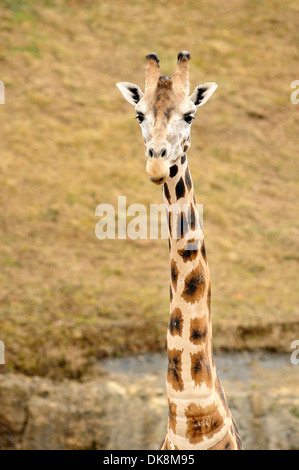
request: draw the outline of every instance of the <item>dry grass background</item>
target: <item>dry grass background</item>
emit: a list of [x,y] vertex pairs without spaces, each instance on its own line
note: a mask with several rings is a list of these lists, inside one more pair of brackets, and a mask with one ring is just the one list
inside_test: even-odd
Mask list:
[[299,306],[298,271],[299,256],[298,181],[298,139],[299,107],[290,103],[291,82],[298,78],[299,45],[298,38],[299,8],[297,0],[171,1],[55,1],[3,0],[0,6],[1,47],[0,52],[0,78],[6,86],[6,105],[0,106],[1,132],[0,181],[1,214],[0,271],[1,324],[0,337],[6,344],[6,368],[55,377],[79,377],[93,361],[104,356],[164,348],[169,308],[169,288],[168,246],[165,240],[99,241],[94,235],[96,206],[104,201],[117,207],[117,195],[126,195],[128,204],[137,202],[147,205],[161,202],[161,191],[146,178],[143,142],[133,110],[122,98],[115,86],[116,81],[132,81],[144,87],[144,56],[153,50],[159,54],[163,74],[173,74],[177,53],[184,48],[191,52],[190,74],[191,88],[206,81],[215,81],[220,85],[214,97],[198,114],[192,128],[192,145],[188,155],[198,202],[203,204],[206,244],[212,279],[212,307],[216,348],[266,347],[275,350],[289,350],[290,340],[299,338]]

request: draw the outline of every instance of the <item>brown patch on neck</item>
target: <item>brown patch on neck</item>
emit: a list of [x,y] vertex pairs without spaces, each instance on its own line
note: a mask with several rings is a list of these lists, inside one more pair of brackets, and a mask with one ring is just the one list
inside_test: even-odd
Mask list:
[[185,263],[188,261],[193,260],[197,257],[198,251],[198,245],[199,241],[194,238],[187,240],[185,247],[182,249],[178,249],[178,253],[182,258]]
[[189,273],[185,280],[184,290],[183,291],[182,296],[186,302],[192,303],[192,304],[201,299],[203,295],[205,290],[206,284],[203,267],[200,260],[198,266]]
[[190,326],[190,342],[194,344],[199,345],[205,341],[207,337],[208,330],[207,325],[207,321],[206,317],[201,318],[195,317],[197,318],[191,319]]
[[163,186],[164,192],[164,194],[169,204],[171,204],[171,198],[168,186],[166,182],[165,182]]
[[175,260],[172,260],[171,263],[171,277],[173,286],[176,292],[177,287],[177,283],[179,272]]
[[192,378],[196,385],[202,385],[204,382],[208,388],[212,388],[213,380],[210,366],[206,360],[203,351],[198,353],[190,354],[191,358],[191,374]]
[[209,284],[207,294],[207,303],[209,314],[209,321],[211,317],[211,284],[209,281]]
[[[187,263],[187,261],[191,261],[195,259],[198,253],[198,249],[181,249],[177,251],[179,252],[178,253],[182,258],[185,263]],[[188,242],[187,245],[188,247]]]
[[188,217],[189,225],[191,229],[193,231],[197,229],[197,221],[196,216],[195,209],[192,203],[190,203],[188,209]]
[[170,316],[169,325],[169,329],[170,333],[172,336],[177,335],[182,336],[183,322],[183,316],[181,311],[180,308],[176,307],[173,311]]
[[187,420],[187,429],[186,436],[191,444],[197,444],[203,441],[204,437],[207,438],[211,438],[215,432],[219,432],[223,425],[223,419],[217,407],[213,404],[203,407],[195,403],[191,403],[188,407],[185,413]]
[[168,212],[168,217],[167,219],[169,231],[169,236],[171,240],[172,236],[172,212],[170,212],[172,211]]
[[201,249],[201,251],[204,261],[207,262],[207,258],[206,253],[205,245],[204,241],[203,241]]
[[176,418],[177,410],[176,412],[177,407],[173,402],[172,404],[169,400],[169,427],[173,432],[175,435],[176,431]]
[[235,445],[229,433],[227,433],[217,444],[209,448],[208,450],[235,450]]
[[181,239],[185,236],[188,231],[188,223],[186,215],[184,211],[179,212],[181,213],[175,213],[176,219],[176,234],[173,235],[176,237],[176,240],[180,240]]
[[174,390],[179,391],[185,390],[184,389],[184,384],[182,378],[182,352],[183,351],[174,349],[172,350],[168,350],[168,358],[169,362],[168,364],[167,381],[170,383]]

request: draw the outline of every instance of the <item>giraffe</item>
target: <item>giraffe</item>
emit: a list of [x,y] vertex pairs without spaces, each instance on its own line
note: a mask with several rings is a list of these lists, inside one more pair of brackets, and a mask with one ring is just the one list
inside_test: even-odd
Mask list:
[[192,121],[199,106],[205,104],[217,88],[217,83],[210,82],[197,86],[189,97],[189,61],[191,57],[188,51],[183,51],[178,54],[176,69],[172,77],[161,75],[158,56],[154,53],[146,55],[145,88],[144,94],[139,86],[128,82],[118,82],[117,86],[127,101],[135,107],[136,117],[139,121],[145,144],[146,164],[146,171],[151,181],[163,188],[163,198],[167,214],[169,234],[170,268],[170,315],[167,336],[168,366],[166,384],[169,409],[166,435],[159,449],[164,450],[243,450],[242,443],[234,420],[229,409],[221,383],[217,375],[212,346],[212,327],[210,311],[211,295],[210,276],[201,221],[196,207],[193,185],[186,154],[191,142],[190,133]]

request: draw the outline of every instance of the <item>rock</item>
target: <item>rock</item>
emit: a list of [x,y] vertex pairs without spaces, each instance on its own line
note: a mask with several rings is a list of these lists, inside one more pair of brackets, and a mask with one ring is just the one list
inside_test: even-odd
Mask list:
[[[69,380],[56,384],[48,379],[36,377],[30,378],[16,374],[8,373],[0,376],[0,396],[1,400],[0,419],[0,449],[7,449],[43,450],[66,449],[117,449],[156,448],[160,445],[166,425],[167,409],[167,402],[161,390],[148,388],[144,389],[144,381],[137,383],[122,384],[115,380],[102,378],[81,383]],[[124,431],[126,435],[124,442]]]
[[19,376],[10,374],[8,375],[0,376],[0,401],[1,405],[0,410],[0,448],[18,448],[22,440],[24,431],[28,418],[28,409],[27,405],[30,395],[30,381],[25,377],[21,381]]
[[103,442],[102,437],[101,423],[102,407],[101,390],[98,383],[91,382],[84,384],[67,381],[60,384],[56,384],[47,379],[39,378],[30,378],[10,373],[0,376],[0,397],[1,401],[0,418],[0,448],[9,449],[92,449],[101,448]]
[[[19,374],[7,373],[0,375],[0,449],[71,449],[150,450],[158,449],[164,437],[167,424],[168,406],[165,391],[165,371],[155,373],[148,371],[142,363],[142,374],[123,373],[101,373],[97,370],[83,381],[68,380],[58,383],[48,379],[39,377],[29,377]],[[245,449],[299,449],[299,418],[298,373],[295,366],[284,364],[283,369],[272,367],[267,369],[252,365],[253,373],[246,373],[222,381],[229,405],[238,427]]]

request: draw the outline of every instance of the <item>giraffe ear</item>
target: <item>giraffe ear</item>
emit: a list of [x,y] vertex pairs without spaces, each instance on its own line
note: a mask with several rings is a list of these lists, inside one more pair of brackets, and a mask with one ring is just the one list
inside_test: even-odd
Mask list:
[[116,83],[116,85],[119,89],[127,101],[134,106],[138,103],[143,96],[143,93],[139,86],[136,85],[128,82],[120,82]]
[[194,91],[190,97],[190,98],[196,106],[201,106],[207,102],[217,88],[218,87],[217,83],[213,82],[207,82],[207,83],[197,86]]

